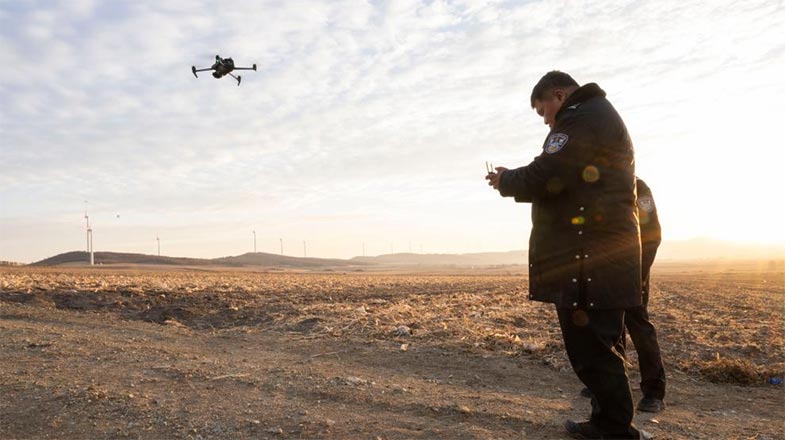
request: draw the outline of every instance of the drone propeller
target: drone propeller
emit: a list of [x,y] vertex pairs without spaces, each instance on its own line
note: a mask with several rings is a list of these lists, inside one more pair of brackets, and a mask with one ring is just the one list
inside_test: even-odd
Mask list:
[[198,78],[197,71],[195,66],[192,66],[192,72],[195,77]]

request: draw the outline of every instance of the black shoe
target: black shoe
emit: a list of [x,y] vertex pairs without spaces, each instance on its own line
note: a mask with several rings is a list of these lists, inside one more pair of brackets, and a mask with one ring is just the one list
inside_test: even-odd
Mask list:
[[666,406],[663,400],[651,397],[643,397],[640,401],[637,406],[638,411],[657,413],[663,410]]
[[602,439],[603,436],[600,430],[594,425],[587,421],[585,422],[576,422],[569,420],[565,421],[565,428],[570,437],[577,439]]
[[593,394],[589,389],[588,387],[584,387],[579,393],[581,397],[589,398],[593,398]]
[[604,434],[594,425],[590,422],[575,422],[568,419],[565,423],[565,428],[570,437],[577,439],[635,439],[650,440],[654,438],[650,433],[630,427],[629,432],[621,435]]

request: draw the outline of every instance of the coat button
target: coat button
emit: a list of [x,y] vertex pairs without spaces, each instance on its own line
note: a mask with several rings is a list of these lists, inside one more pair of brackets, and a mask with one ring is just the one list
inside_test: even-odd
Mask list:
[[582,229],[581,231],[580,229],[578,232],[578,235],[582,235],[583,233]]
[[585,253],[584,258],[588,258],[589,256],[590,255],[586,254]]
[[576,260],[577,259],[580,259],[580,255],[575,255]]
[[580,211],[584,211],[584,207],[582,205],[579,209]]
[[590,303],[589,305],[590,307],[594,307],[594,303]]
[[533,295],[529,295],[529,299],[533,299],[535,297]]
[[533,263],[531,263],[530,262],[529,267],[533,267]]
[[574,277],[572,280],[573,283],[576,283],[577,281],[576,277],[575,279]]
[[591,282],[593,280],[591,278],[587,278],[587,282]]
[[575,301],[573,304],[574,307],[577,307],[578,305],[577,301],[576,303]]

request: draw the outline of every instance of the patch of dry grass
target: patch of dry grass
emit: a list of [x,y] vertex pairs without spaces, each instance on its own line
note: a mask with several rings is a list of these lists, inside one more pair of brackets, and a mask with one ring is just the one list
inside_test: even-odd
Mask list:
[[[402,344],[423,344],[445,346],[478,353],[493,352],[511,356],[531,355],[560,370],[569,368],[553,306],[529,301],[525,275],[428,275],[278,273],[187,271],[99,270],[47,268],[1,268],[0,273],[0,300],[55,308],[112,313],[128,318],[161,323],[176,323],[198,330],[220,331],[241,328],[303,333],[313,337],[337,338],[348,337],[393,341]],[[654,274],[650,316],[657,327],[666,367],[684,370],[714,381],[747,384],[763,383],[770,376],[782,377],[785,354],[783,327],[785,280],[782,271],[754,273],[682,273]],[[634,351],[630,350],[633,369],[637,367]]]

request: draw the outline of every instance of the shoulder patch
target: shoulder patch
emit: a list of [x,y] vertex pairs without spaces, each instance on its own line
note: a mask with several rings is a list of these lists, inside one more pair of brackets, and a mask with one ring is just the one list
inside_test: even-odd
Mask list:
[[544,149],[548,154],[553,154],[561,150],[565,146],[568,141],[569,137],[567,134],[561,133],[552,133],[546,141],[546,145]]
[[650,213],[654,210],[654,202],[652,198],[648,196],[642,196],[637,199],[638,206],[641,210],[645,212]]

